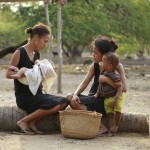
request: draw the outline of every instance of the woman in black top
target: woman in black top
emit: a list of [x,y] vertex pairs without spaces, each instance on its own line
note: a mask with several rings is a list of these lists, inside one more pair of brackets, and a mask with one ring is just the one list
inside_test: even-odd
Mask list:
[[[100,97],[96,98],[94,96],[97,90],[100,81],[102,83],[106,82],[110,85],[115,88],[117,88],[115,84],[108,78],[104,76],[100,75],[102,76],[99,78],[100,72],[101,72],[99,63],[102,61],[102,57],[105,53],[110,52],[115,52],[118,47],[115,42],[111,39],[105,36],[98,36],[98,37],[94,39],[92,43],[93,55],[93,59],[94,61],[90,67],[90,68],[84,79],[73,94],[72,93],[67,95],[67,98],[70,102],[70,106],[74,109],[82,109],[96,111],[102,113],[104,117],[106,114],[104,107],[104,97]],[[121,80],[123,84],[123,92],[126,92],[126,80],[123,67],[122,64],[119,64],[116,69],[116,70],[120,75]],[[94,81],[90,90],[88,96],[84,96],[80,94],[86,89],[86,88],[90,82],[94,77]],[[108,131],[102,124],[102,130],[100,130],[100,134]]]
[[[35,124],[37,120],[38,120],[48,115],[54,114],[61,110],[66,108],[67,106],[67,102],[66,98],[42,93],[42,86],[40,86],[35,96],[31,93],[28,86],[23,84],[16,79],[14,79],[15,93],[17,106],[27,112],[28,115],[17,122],[17,124],[22,130],[23,131],[27,133],[31,133],[30,130],[31,128],[34,132],[38,132],[38,131]],[[29,68],[33,68],[33,67],[35,60],[40,59],[40,55],[39,51],[42,51],[48,42],[49,40],[50,29],[45,25],[40,23],[31,28],[29,28],[25,31],[30,35],[30,39],[28,43],[15,51],[10,62],[10,66],[7,71],[6,73],[6,77],[10,79],[12,79],[11,75],[16,73],[16,69],[19,69],[23,67]],[[24,75],[21,77],[25,77]]]

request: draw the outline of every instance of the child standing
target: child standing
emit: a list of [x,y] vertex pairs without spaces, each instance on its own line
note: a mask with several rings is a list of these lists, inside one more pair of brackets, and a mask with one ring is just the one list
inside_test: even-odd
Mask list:
[[102,58],[102,61],[100,65],[102,72],[101,70],[101,75],[103,75],[107,77],[113,81],[117,86],[118,88],[116,89],[111,86],[107,83],[101,83],[101,80],[99,81],[100,83],[97,91],[95,95],[93,96],[96,97],[96,98],[100,96],[105,97],[104,104],[106,112],[109,118],[109,127],[110,125],[109,135],[112,136],[116,134],[119,124],[121,116],[121,112],[124,99],[122,91],[122,83],[119,74],[116,74],[115,71],[119,63],[119,58],[116,54],[112,52],[107,52],[109,53],[104,54]]

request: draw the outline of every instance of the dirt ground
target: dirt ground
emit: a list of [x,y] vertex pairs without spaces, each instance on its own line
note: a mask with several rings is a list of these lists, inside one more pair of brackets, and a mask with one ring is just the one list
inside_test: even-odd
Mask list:
[[[99,149],[108,150],[133,150],[137,149],[142,150],[150,150],[150,139],[147,135],[139,133],[118,133],[116,137],[96,137],[95,139],[85,140],[70,139],[63,137],[60,133],[56,134],[44,135],[15,135],[9,132],[4,132],[0,131],[0,150],[50,150],[48,149],[55,150],[71,150],[69,149],[76,150],[101,150]],[[125,101],[123,109],[123,112],[148,113],[150,112],[150,102],[149,98],[150,94],[149,95],[150,89],[150,73],[149,75],[150,67],[148,66],[136,66],[129,65],[125,66],[125,70],[127,78],[128,91],[125,95]],[[5,78],[6,68],[1,65],[0,70],[0,106],[12,106],[16,105],[15,100],[13,88],[13,80],[9,80]],[[51,93],[59,95],[65,95],[69,92],[74,92],[77,87],[84,77],[86,73],[80,73],[73,74],[63,73],[62,78],[62,88],[63,94],[57,94],[57,80],[52,88]],[[84,92],[84,94],[87,94],[89,87]],[[83,71],[80,69],[81,72]]]

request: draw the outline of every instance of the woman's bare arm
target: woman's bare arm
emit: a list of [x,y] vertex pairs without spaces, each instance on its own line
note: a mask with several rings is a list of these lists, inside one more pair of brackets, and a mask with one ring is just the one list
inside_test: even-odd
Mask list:
[[120,62],[118,66],[116,69],[116,70],[120,75],[120,76],[122,83],[122,90],[123,92],[127,92],[126,78],[125,75],[124,69],[122,64]]
[[90,68],[84,79],[81,83],[77,88],[75,92],[73,93],[77,95],[78,95],[82,93],[86,88],[93,77],[94,75],[94,62],[90,67]]
[[93,96],[96,98],[98,98],[100,95],[100,83],[99,85],[95,95]]
[[20,53],[19,50],[16,50],[13,55],[10,61],[9,66],[6,72],[6,78],[10,79],[14,79],[10,76],[17,73],[16,72],[17,67],[16,66],[18,65],[20,57]]
[[80,94],[84,91],[93,77],[94,75],[94,62],[90,67],[90,68],[84,79],[81,83],[77,88],[73,95],[73,97],[71,101],[71,104],[73,107],[78,109],[79,107],[80,100],[78,96]]

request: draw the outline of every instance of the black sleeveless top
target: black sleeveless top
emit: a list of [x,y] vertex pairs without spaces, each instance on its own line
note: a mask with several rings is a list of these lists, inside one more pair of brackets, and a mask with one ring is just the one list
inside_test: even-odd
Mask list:
[[[36,94],[37,95],[34,95],[30,92],[29,87],[29,86],[23,84],[16,79],[14,80],[15,90],[16,102],[18,107],[27,112],[27,114],[29,114],[39,109],[48,110],[55,107],[56,106],[62,103],[67,103],[68,101],[66,98],[59,96],[52,95],[43,93],[42,92],[41,88],[39,88]],[[35,49],[35,53],[33,61],[30,60],[25,49],[25,48],[22,47],[18,50],[20,50],[20,59],[17,67],[20,69],[21,67],[32,68],[34,68],[33,67],[35,60],[39,59],[40,55],[40,53],[36,50]]]
[[[33,67],[35,60],[39,59],[40,58],[40,54],[37,50],[33,51],[35,52],[33,60],[33,62],[30,60],[24,47],[22,47],[18,50],[20,50],[20,58],[19,62],[17,66],[19,69],[23,67],[29,68],[33,68]],[[25,85],[20,82],[16,79],[14,81],[15,95],[30,95],[30,94],[32,95],[31,91],[29,90],[29,86],[27,85]],[[39,88],[38,92],[41,92]]]
[[97,91],[99,84],[100,68],[98,63],[94,63],[94,81],[92,85],[88,95],[90,96],[94,95]]

